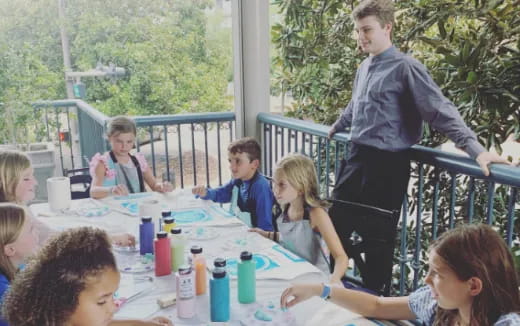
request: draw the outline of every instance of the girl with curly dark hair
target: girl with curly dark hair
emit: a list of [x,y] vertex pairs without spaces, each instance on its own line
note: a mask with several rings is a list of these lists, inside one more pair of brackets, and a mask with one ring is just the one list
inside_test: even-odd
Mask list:
[[118,325],[172,325],[170,321],[161,317],[149,321],[111,320],[116,309],[113,296],[119,285],[120,276],[116,266],[115,258],[111,250],[111,243],[105,232],[99,229],[87,227],[66,230],[50,240],[34,258],[30,259],[25,269],[16,276],[5,298],[3,309],[3,314],[10,326],[95,326]]

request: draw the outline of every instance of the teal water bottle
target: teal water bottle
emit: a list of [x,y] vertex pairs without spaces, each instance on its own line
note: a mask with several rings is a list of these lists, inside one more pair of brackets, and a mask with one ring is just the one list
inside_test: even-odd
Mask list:
[[253,254],[247,251],[243,251],[240,256],[240,261],[238,264],[238,301],[245,304],[256,302],[256,264],[253,258]]

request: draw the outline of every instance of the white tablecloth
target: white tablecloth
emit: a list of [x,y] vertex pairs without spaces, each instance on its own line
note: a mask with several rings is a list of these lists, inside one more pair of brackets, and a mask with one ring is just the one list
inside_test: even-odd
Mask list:
[[[33,215],[53,229],[58,231],[77,226],[94,226],[104,229],[110,233],[128,232],[138,237],[140,219],[134,214],[127,212],[121,204],[124,198],[110,198],[102,200],[84,199],[72,201],[71,209],[61,212],[51,212],[47,203],[35,204],[30,206]],[[152,272],[138,274],[122,273],[120,292],[131,292],[144,291],[133,300],[124,304],[114,318],[147,318],[160,315],[166,316],[173,320],[175,325],[211,325],[209,315],[209,293],[197,297],[197,315],[189,320],[176,318],[175,305],[161,310],[157,304],[157,299],[175,292],[174,274],[156,278]],[[273,248],[276,244],[254,233],[248,233],[246,227],[233,217],[218,216],[230,220],[213,224],[179,225],[185,229],[191,229],[194,236],[195,228],[212,228],[217,236],[204,240],[189,240],[188,248],[195,244],[202,246],[209,266],[212,266],[213,258],[224,256],[237,256],[241,250],[249,250],[255,253],[278,259],[273,252]],[[284,269],[257,272],[257,303],[266,305],[270,303],[278,307],[281,293],[292,282],[325,282],[328,277],[322,274],[311,264],[303,262],[295,270],[294,266]],[[317,298],[313,298],[290,309],[297,325],[336,325],[345,326],[345,321],[353,321],[348,325],[373,325],[364,323],[369,321]],[[213,203],[195,199],[184,192],[177,192],[169,195],[152,193],[140,198],[130,198],[136,202],[151,198],[158,199],[163,206],[178,211],[185,209],[204,209],[215,216],[219,215],[211,207]],[[231,321],[227,323],[214,323],[221,325],[241,325],[240,320],[245,318],[244,313],[249,310],[247,305],[238,304],[236,278],[231,277]],[[120,266],[139,259],[137,254],[123,253],[116,251],[116,258]],[[334,322],[326,316],[332,312],[336,315],[346,316]],[[144,276],[150,276],[154,281],[145,280]],[[266,321],[259,324],[270,325]],[[102,214],[102,216],[86,216]],[[324,323],[324,319],[331,321]]]

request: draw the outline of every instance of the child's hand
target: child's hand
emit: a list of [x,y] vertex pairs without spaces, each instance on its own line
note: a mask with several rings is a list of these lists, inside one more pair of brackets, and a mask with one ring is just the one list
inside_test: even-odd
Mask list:
[[321,294],[323,286],[322,284],[295,284],[288,288],[282,293],[280,301],[280,305],[282,309],[288,308],[293,306],[314,296],[318,296]]
[[135,246],[136,240],[134,236],[130,234],[126,233],[122,233],[120,234],[115,234],[111,235],[111,239],[114,244],[118,246],[131,246],[131,247]]
[[127,196],[129,193],[128,189],[125,185],[121,184],[114,186],[110,189],[110,193],[114,195],[121,196]]
[[257,233],[266,238],[268,238],[268,231],[266,231],[260,228],[252,228],[248,229],[248,232],[253,232]]
[[156,183],[155,190],[156,191],[162,193],[169,192],[173,191],[174,187],[173,186],[170,182],[166,181],[162,181],[164,182],[160,182]]
[[200,197],[205,197],[207,194],[207,190],[205,186],[197,186],[192,188],[192,193]]

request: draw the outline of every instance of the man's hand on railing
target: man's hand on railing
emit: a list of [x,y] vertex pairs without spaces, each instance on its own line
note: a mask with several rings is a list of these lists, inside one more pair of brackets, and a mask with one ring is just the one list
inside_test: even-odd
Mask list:
[[489,171],[489,164],[494,163],[500,163],[509,165],[513,165],[511,162],[495,153],[493,153],[485,151],[481,153],[477,156],[476,160],[483,172],[485,176],[489,176],[490,172]]
[[328,133],[328,139],[332,139],[332,138],[337,131],[334,127],[331,127]]

